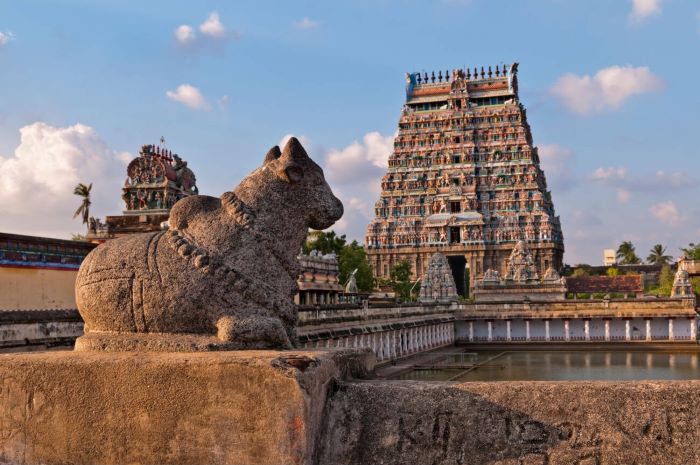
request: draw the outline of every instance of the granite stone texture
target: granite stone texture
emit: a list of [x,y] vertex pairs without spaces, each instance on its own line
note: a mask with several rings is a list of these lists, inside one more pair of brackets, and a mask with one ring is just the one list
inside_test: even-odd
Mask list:
[[0,464],[82,465],[171,464],[194,465],[309,465],[313,463],[325,397],[335,379],[365,376],[375,361],[370,351],[348,350],[329,351],[232,351],[212,353],[150,353],[58,352],[0,355]]
[[456,383],[370,381],[339,383],[330,397],[321,429],[326,432],[319,447],[319,465],[409,464],[424,465],[694,465],[700,463],[700,407],[696,399],[700,381],[638,382],[534,382]]
[[79,311],[86,324],[86,335],[77,340],[76,350],[112,350],[191,351],[275,348],[290,348],[294,346],[297,315],[293,300],[300,268],[296,257],[306,237],[308,228],[326,229],[342,216],[343,207],[326,182],[321,168],[311,160],[296,138],[291,138],[282,151],[276,146],[269,151],[260,167],[244,179],[234,191],[222,194],[219,198],[207,196],[191,196],[177,202],[171,211],[168,231],[130,235],[108,241],[92,251],[83,262],[76,281],[76,298]]

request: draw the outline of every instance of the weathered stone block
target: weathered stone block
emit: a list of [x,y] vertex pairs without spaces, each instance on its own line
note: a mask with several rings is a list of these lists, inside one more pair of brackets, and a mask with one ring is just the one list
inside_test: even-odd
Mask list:
[[92,353],[60,352],[0,355],[0,463],[19,464],[262,464],[311,464],[329,383],[334,379],[364,375],[375,360],[369,351],[337,350],[333,351],[258,351],[203,353]]
[[327,433],[319,447],[320,464],[347,465],[373,464],[490,465],[684,465],[700,463],[700,408],[696,399],[700,381],[654,382],[524,382],[476,383],[374,382],[339,383],[330,399],[322,428]]

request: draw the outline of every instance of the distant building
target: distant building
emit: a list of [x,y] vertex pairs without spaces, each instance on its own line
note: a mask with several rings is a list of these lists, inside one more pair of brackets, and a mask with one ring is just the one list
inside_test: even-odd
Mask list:
[[604,266],[612,266],[616,264],[616,253],[614,249],[604,249],[603,252],[603,262]]
[[337,258],[335,254],[322,254],[315,250],[308,255],[301,254],[297,256],[302,268],[301,273],[297,281],[298,291],[294,299],[296,304],[303,305],[323,305],[339,303],[340,296],[343,292],[343,289],[339,282],[339,268]]
[[76,310],[74,286],[77,273],[83,258],[96,246],[92,243],[41,237],[0,233],[0,311],[37,310]]
[[388,169],[381,182],[381,195],[375,206],[375,217],[368,226],[365,243],[369,262],[376,277],[388,279],[392,267],[404,259],[410,264],[414,278],[424,276],[433,253],[440,252],[446,256],[459,294],[466,296],[489,269],[505,275],[508,257],[517,241],[526,241],[531,252],[536,272],[541,276],[550,268],[561,271],[564,245],[559,218],[556,214],[526,116],[526,109],[518,98],[518,64],[475,69],[456,69],[451,72],[406,74],[406,102],[401,113],[393,151],[388,160]]
[[104,223],[91,217],[88,227],[87,240],[99,243],[109,239],[129,234],[161,230],[162,224],[168,220],[170,209],[180,199],[198,193],[195,174],[179,156],[164,148],[154,145],[142,145],[139,156],[130,162],[127,168],[127,176],[122,191],[122,198],[126,206],[121,216],[107,216]]

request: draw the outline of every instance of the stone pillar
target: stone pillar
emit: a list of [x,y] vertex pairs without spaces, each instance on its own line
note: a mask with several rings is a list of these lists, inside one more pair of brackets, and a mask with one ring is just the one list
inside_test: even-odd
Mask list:
[[545,325],[545,341],[549,342],[551,340],[550,337],[550,323],[549,319],[544,321]]
[[670,317],[668,319],[668,340],[672,342],[675,338],[674,337],[674,319]]
[[610,335],[610,321],[609,319],[605,319],[604,321],[605,331],[605,341],[609,341],[608,342],[611,340]]
[[570,321],[569,319],[565,319],[564,322],[564,340],[567,342],[571,341],[570,340]]
[[625,319],[625,339],[626,341],[630,341],[631,339],[631,324],[629,319]]
[[472,342],[474,341],[474,321],[469,321],[469,341]]
[[529,342],[531,341],[530,324],[530,320],[526,318],[525,323],[526,341]]
[[512,341],[511,326],[511,320],[506,320],[506,338],[508,342],[511,342]]
[[652,319],[651,318],[647,318],[646,320],[645,318],[645,339],[646,341],[650,341],[652,340],[651,329],[651,323]]
[[690,319],[689,317],[690,337],[691,341],[695,341],[697,338],[697,330],[696,321],[695,317],[691,317]]
[[487,340],[488,342],[492,342],[493,338],[493,333],[492,322],[493,321],[489,320],[487,322],[487,333],[488,331]]

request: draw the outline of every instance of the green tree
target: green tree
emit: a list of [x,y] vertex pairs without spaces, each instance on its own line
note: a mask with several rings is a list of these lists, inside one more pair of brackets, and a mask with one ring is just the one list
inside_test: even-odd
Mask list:
[[313,232],[310,239],[304,244],[303,249],[304,253],[307,254],[313,250],[316,250],[324,254],[334,253],[339,256],[347,241],[345,235],[337,236],[333,230],[327,232],[321,231]]
[[681,248],[682,251],[688,258],[696,260],[700,260],[700,243],[698,244],[693,243],[689,243],[688,247],[684,248]]
[[666,264],[662,268],[659,277],[659,295],[670,296],[674,280],[674,274],[670,266]]
[[672,259],[671,255],[666,255],[666,248],[660,244],[655,244],[650,250],[650,252],[646,260],[649,264],[656,265],[666,265],[670,263]]
[[608,267],[606,271],[606,275],[609,277],[616,277],[620,275],[620,271],[618,268],[614,267]]
[[638,264],[642,261],[640,259],[636,254],[635,247],[631,241],[623,241],[618,248],[616,252],[616,257],[619,263],[627,265],[634,264]]
[[371,292],[374,287],[374,278],[364,249],[357,241],[353,240],[349,245],[345,245],[338,256],[339,268],[339,282],[344,285],[354,269],[358,270],[355,276],[358,290],[362,292]]
[[576,265],[572,273],[572,277],[580,277],[589,276],[590,274],[590,267],[589,267],[585,265]]
[[89,212],[91,203],[90,194],[92,187],[92,182],[87,187],[85,184],[79,183],[74,189],[74,195],[78,196],[82,198],[81,204],[75,212],[73,216],[75,218],[82,214],[82,220],[83,224],[88,224],[89,218],[90,217]]
[[411,289],[413,285],[411,281],[411,270],[409,262],[405,260],[402,260],[395,264],[390,273],[391,284],[397,297],[403,301],[411,300]]

